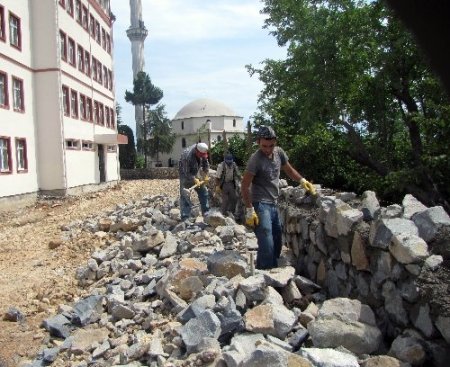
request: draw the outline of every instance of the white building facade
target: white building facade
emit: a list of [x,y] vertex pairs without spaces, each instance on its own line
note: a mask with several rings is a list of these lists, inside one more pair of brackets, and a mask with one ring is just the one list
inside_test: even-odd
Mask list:
[[232,109],[221,102],[206,98],[200,98],[189,103],[180,109],[172,121],[172,129],[176,136],[176,140],[171,153],[160,155],[160,161],[163,166],[170,166],[177,165],[182,152],[186,148],[198,142],[203,142],[209,145],[213,146],[218,142],[222,140],[225,133],[227,139],[237,135],[243,138],[245,135],[243,127],[243,117],[236,114]]
[[65,195],[72,192],[97,189],[101,183],[116,184],[120,177],[117,143],[126,143],[126,137],[117,134],[113,77],[113,40],[112,29],[113,21],[109,6],[109,0],[0,0],[0,201],[14,200],[42,193],[52,195]]

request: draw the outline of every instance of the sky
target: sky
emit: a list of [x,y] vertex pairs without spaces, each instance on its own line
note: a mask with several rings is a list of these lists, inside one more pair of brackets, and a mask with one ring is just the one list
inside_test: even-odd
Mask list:
[[[259,14],[264,4],[259,0],[142,0],[142,15],[145,26],[149,32],[144,44],[145,56],[145,71],[150,77],[153,84],[163,90],[164,96],[160,103],[164,104],[168,119],[173,119],[177,112],[188,103],[200,98],[207,98],[222,102],[243,117],[244,125],[257,109],[257,98],[263,86],[256,76],[250,77],[244,65],[250,64],[258,68],[265,59],[285,59],[286,49],[278,46],[274,37],[269,34],[270,29],[263,29],[265,15]],[[116,99],[122,109],[121,120],[135,131],[134,107],[124,99],[125,91],[133,91],[131,43],[125,34],[130,25],[130,13],[129,0],[111,0],[111,9],[116,18],[113,28],[114,46],[114,64]]]

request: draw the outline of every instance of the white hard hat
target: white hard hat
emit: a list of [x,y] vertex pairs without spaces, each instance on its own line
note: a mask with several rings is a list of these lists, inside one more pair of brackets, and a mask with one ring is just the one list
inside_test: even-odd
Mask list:
[[199,142],[201,143],[197,143],[196,147],[197,149],[200,153],[206,153],[208,152],[208,148],[207,144],[203,143]]

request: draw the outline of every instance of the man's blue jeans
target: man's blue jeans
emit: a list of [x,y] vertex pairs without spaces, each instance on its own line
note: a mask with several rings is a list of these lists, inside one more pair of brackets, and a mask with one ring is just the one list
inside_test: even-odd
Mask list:
[[[184,220],[190,217],[192,208],[192,203],[190,199],[189,195],[187,195],[183,192],[183,188],[187,188],[192,187],[193,183],[186,181],[180,179],[180,202],[181,220]],[[203,185],[199,187],[194,189],[198,196],[201,208],[202,214],[206,213],[209,209],[209,196],[207,188]]]
[[275,204],[260,202],[254,202],[253,205],[256,212],[259,218],[259,225],[255,227],[254,231],[258,242],[258,247],[256,265],[256,269],[269,269],[277,267],[277,260],[281,254],[282,242],[282,231],[278,208]]

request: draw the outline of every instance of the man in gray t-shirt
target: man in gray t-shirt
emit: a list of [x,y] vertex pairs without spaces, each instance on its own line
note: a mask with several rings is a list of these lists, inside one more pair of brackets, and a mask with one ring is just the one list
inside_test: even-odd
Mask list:
[[298,171],[292,167],[284,150],[276,145],[276,135],[273,129],[267,126],[261,126],[257,134],[257,141],[259,148],[249,159],[242,181],[241,190],[244,203],[246,208],[245,219],[246,224],[254,229],[258,242],[256,269],[269,269],[277,266],[277,261],[281,252],[281,223],[279,217],[277,203],[279,195],[279,178],[281,169],[293,180],[298,182],[308,191],[315,194],[315,187],[300,175]]

